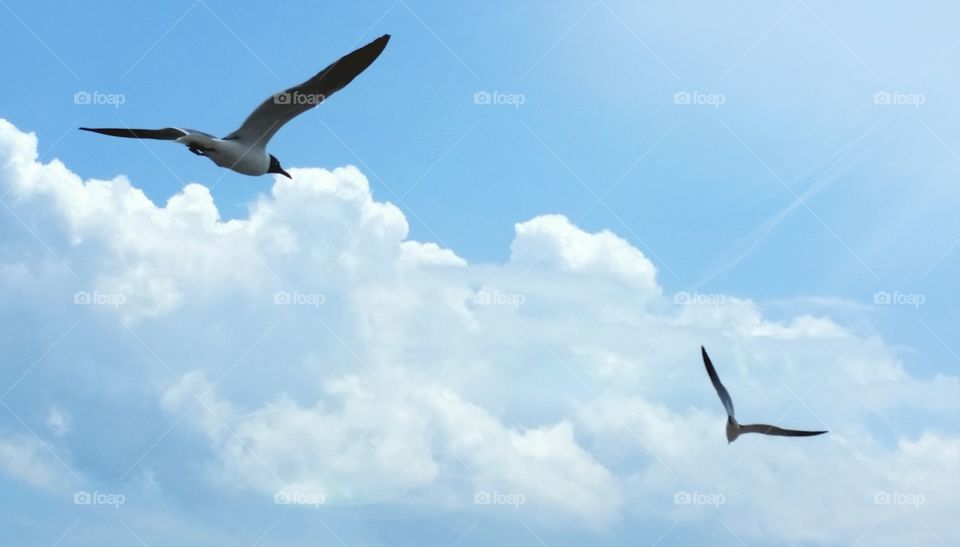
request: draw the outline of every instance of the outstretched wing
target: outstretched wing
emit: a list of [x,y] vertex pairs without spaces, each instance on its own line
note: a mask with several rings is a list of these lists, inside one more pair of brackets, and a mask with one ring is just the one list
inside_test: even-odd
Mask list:
[[813,436],[827,433],[827,431],[809,431],[785,429],[770,425],[764,424],[750,424],[746,425],[741,425],[740,429],[741,433],[757,433],[769,435],[796,437]]
[[732,418],[735,416],[733,403],[729,394],[721,382],[715,369],[704,347],[701,346],[702,357],[706,369],[712,383],[727,412],[728,416]]
[[159,129],[142,129],[120,128],[92,128],[80,127],[79,129],[106,135],[118,137],[145,139],[175,140],[184,136],[189,135],[187,131],[180,129],[171,127]]
[[346,55],[325,68],[305,82],[269,97],[252,112],[239,128],[224,139],[238,139],[253,144],[264,146],[283,125],[298,115],[316,106],[341,89],[372,64],[385,48],[390,36],[385,34],[372,42]]

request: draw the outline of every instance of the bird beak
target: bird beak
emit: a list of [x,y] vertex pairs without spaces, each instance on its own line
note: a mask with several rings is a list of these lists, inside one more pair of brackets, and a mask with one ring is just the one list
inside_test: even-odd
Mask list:
[[279,168],[279,174],[281,174],[292,180],[292,176],[287,172],[281,168],[280,170]]

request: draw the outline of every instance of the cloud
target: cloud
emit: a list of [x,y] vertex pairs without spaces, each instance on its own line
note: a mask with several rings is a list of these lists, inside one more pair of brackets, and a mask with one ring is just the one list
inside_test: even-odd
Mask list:
[[6,437],[0,437],[0,472],[8,476],[35,487],[47,490],[65,491],[74,481],[75,477],[72,471],[62,459],[40,440],[25,435]]
[[55,405],[50,408],[46,421],[46,425],[51,432],[57,436],[62,436],[68,433],[70,429],[71,423],[70,415]]
[[544,215],[516,225],[516,237],[511,247],[511,263],[532,268],[542,265],[546,268],[575,273],[587,276],[593,275],[613,278],[641,289],[653,296],[661,292],[657,283],[655,267],[643,254],[623,239],[608,231],[592,234],[582,231],[561,215]]
[[[409,240],[406,217],[396,206],[374,200],[365,176],[355,167],[290,169],[294,179],[277,178],[244,219],[223,221],[207,188],[191,183],[159,207],[124,177],[84,181],[59,162],[37,163],[36,138],[0,119],[0,190],[9,208],[0,209],[0,294],[11,306],[0,313],[12,335],[28,341],[23,359],[4,378],[12,380],[74,320],[80,325],[62,343],[11,392],[10,407],[21,416],[46,416],[56,450],[77,454],[88,481],[150,479],[151,490],[169,497],[199,489],[267,501],[278,492],[320,493],[326,506],[419,506],[444,515],[470,514],[482,520],[529,519],[632,538],[635,520],[705,524],[716,532],[777,543],[894,543],[930,523],[947,542],[960,538],[948,512],[958,503],[957,432],[944,416],[957,411],[956,376],[916,377],[881,338],[821,313],[771,320],[749,296],[727,295],[715,302],[675,302],[665,296],[653,262],[626,240],[606,230],[590,234],[557,214],[520,222],[505,264],[474,264],[435,243]],[[745,421],[773,421],[789,426],[831,429],[828,437],[800,440],[744,438],[728,446],[723,436],[723,413],[699,362],[699,344],[709,347]],[[19,441],[5,446],[5,472],[42,487],[60,479],[24,464],[40,451]],[[54,420],[46,391],[72,413]],[[910,506],[895,494],[925,494],[924,503]]]

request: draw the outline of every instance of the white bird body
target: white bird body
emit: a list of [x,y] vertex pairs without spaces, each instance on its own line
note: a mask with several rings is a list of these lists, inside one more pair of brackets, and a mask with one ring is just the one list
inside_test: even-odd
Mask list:
[[176,142],[186,145],[188,148],[200,150],[217,165],[245,175],[258,176],[267,173],[271,162],[265,146],[255,143],[251,144],[239,139],[222,139],[198,133],[190,133],[187,135],[176,139]]

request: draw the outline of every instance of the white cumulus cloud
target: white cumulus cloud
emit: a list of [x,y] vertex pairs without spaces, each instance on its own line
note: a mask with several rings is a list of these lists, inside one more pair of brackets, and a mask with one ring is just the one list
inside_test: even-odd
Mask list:
[[[960,529],[949,517],[959,502],[958,435],[945,413],[956,413],[956,376],[917,377],[884,340],[827,316],[799,315],[774,321],[746,294],[707,303],[675,303],[664,295],[654,262],[616,233],[584,231],[560,215],[544,215],[519,224],[505,264],[473,264],[437,243],[410,241],[406,217],[396,206],[375,200],[365,177],[356,167],[291,169],[293,180],[278,177],[245,218],[224,222],[207,187],[190,183],[160,207],[122,175],[108,181],[84,180],[58,161],[38,163],[35,137],[0,119],[0,229],[0,294],[10,305],[0,316],[29,351],[5,365],[11,383],[74,320],[78,326],[11,390],[10,409],[27,421],[7,418],[0,433],[21,430],[31,416],[46,416],[51,449],[72,454],[87,481],[150,476],[151,492],[184,492],[166,481],[263,500],[280,491],[318,492],[329,506],[404,505],[497,520],[510,514],[627,536],[634,519],[704,523],[718,532],[775,542],[895,544],[929,524],[946,543],[960,541]],[[699,361],[699,344],[709,347],[745,421],[771,421],[788,426],[831,429],[829,436],[797,440],[744,437],[728,447],[722,431],[725,417]],[[59,481],[37,442],[0,435],[0,471],[45,488]],[[501,492],[515,507],[476,502],[477,492]],[[702,493],[716,504],[676,504],[677,492]],[[923,504],[907,507],[896,494],[923,494]],[[49,400],[59,400],[72,414],[50,411]]]

